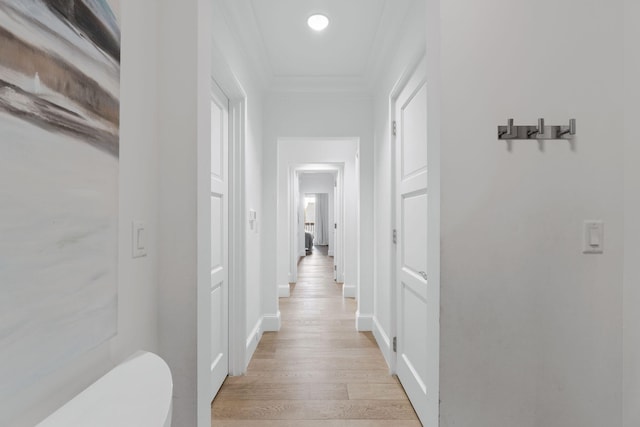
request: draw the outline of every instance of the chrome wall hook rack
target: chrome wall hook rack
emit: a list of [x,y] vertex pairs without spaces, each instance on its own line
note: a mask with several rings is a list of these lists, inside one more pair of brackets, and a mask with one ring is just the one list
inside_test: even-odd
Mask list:
[[556,140],[561,139],[568,140],[573,139],[576,133],[576,119],[571,119],[568,126],[562,125],[545,126],[545,120],[540,118],[537,125],[514,125],[514,119],[508,119],[506,126],[498,126],[498,140]]

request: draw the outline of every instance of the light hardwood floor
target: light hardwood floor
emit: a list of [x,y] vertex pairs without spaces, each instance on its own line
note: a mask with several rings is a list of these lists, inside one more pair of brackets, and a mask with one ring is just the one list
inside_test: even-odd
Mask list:
[[355,318],[356,304],[353,299],[342,299],[341,285],[333,282],[333,260],[326,255],[326,247],[315,247],[313,254],[302,259],[299,266],[298,285],[291,285],[291,297],[280,299],[282,331],[265,333],[244,377],[228,377],[212,404],[212,426],[217,427],[294,427],[387,427],[420,427],[414,411],[397,379],[388,375],[387,366],[372,334],[355,332]]

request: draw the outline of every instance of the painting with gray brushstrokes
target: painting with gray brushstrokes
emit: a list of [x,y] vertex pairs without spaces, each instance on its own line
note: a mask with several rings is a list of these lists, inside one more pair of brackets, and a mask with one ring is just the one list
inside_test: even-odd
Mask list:
[[120,40],[119,24],[112,10],[116,2],[103,0],[0,0],[0,403],[41,381],[56,370],[72,364],[74,359],[112,338],[117,330],[117,280]]

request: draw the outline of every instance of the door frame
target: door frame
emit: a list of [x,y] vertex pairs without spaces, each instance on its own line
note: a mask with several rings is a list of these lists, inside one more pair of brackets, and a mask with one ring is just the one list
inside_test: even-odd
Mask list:
[[[360,145],[360,137],[277,137],[276,194],[276,251],[275,255],[276,267],[276,280],[273,284],[274,298],[266,304],[272,304],[278,319],[278,325],[269,330],[279,330],[279,298],[285,298],[290,296],[289,280],[291,276],[290,249],[290,186],[290,165],[344,163],[344,177],[341,181],[342,191],[344,198],[342,213],[343,230],[345,237],[341,244],[344,276],[343,297],[356,298],[359,292],[360,280],[360,273],[355,266],[357,253],[360,249],[360,243],[354,235],[350,240],[347,236],[351,233],[355,233],[356,224],[350,213],[355,211],[356,204],[360,202],[360,188],[353,188],[353,198],[346,192],[354,186],[355,176],[356,153]],[[353,263],[349,260],[353,257]]]
[[[228,129],[229,135],[228,164],[224,165],[228,170],[228,197],[229,221],[228,252],[228,327],[229,375],[241,375],[246,371],[244,337],[246,328],[245,247],[245,185],[244,181],[247,95],[228,65],[220,51],[214,44],[211,65],[210,85],[216,85],[226,96],[229,101],[229,120]],[[197,344],[196,363],[197,381],[197,407],[198,419],[211,419],[210,385],[210,366],[211,338],[210,334],[211,310],[209,294],[210,290],[211,216],[210,191],[211,151],[209,137],[206,143],[199,141],[197,149],[197,267],[197,300],[196,304]],[[203,132],[205,125],[211,126],[209,109],[208,118],[202,120]],[[207,94],[210,103],[212,96],[211,89]]]
[[[428,298],[439,303],[435,305],[440,308],[440,206],[441,202],[440,181],[440,137],[439,130],[429,127],[427,131],[427,148],[428,152],[427,165],[429,180],[429,197],[427,221],[428,236],[427,241],[427,269],[429,276],[427,291]],[[426,63],[426,54],[422,52],[403,72],[391,90],[389,97],[389,136],[391,143],[391,157],[390,161],[392,181],[391,190],[391,229],[397,229],[397,184],[396,180],[397,166],[397,143],[393,128],[393,123],[398,121],[396,114],[397,101],[403,91],[409,84],[417,71],[422,67],[424,72],[423,78],[428,78],[428,71]],[[433,338],[428,341],[436,347],[429,352],[432,363],[436,365],[437,374],[433,384],[427,385],[437,390],[438,396],[440,392],[439,369],[440,365],[440,309],[428,314],[427,334]],[[390,329],[391,337],[396,337],[398,332],[398,312],[397,305],[399,288],[397,284],[397,245],[392,243],[390,256],[391,264],[391,296],[390,300],[391,325]],[[397,353],[391,350],[389,360],[391,374],[397,374]],[[439,107],[435,100],[427,99],[427,116]],[[431,420],[437,425],[438,420]],[[439,419],[439,407],[437,413]]]
[[245,153],[246,141],[247,94],[221,52],[214,41],[212,60],[212,79],[225,94],[229,100],[229,285],[229,375],[234,376],[243,375],[246,371],[246,267],[245,263],[247,222],[245,173],[246,167]]
[[342,183],[344,172],[344,163],[314,163],[312,164],[295,164],[289,165],[288,176],[288,189],[289,193],[288,202],[289,234],[289,258],[291,277],[288,279],[293,282],[297,282],[299,253],[299,208],[300,204],[299,197],[299,182],[301,174],[311,172],[333,174],[336,179],[336,186],[334,192],[334,203],[336,203],[338,215],[334,215],[334,220],[337,225],[336,239],[334,241],[334,264],[338,280],[336,282],[341,282],[344,278],[344,262],[343,258],[344,250],[342,246],[344,241],[343,221],[344,215],[343,208],[344,204],[343,199]]

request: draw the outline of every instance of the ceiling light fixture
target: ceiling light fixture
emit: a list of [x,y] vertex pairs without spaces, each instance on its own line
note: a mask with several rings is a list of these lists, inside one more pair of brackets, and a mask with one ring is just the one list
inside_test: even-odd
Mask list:
[[309,27],[316,31],[321,31],[325,29],[329,24],[329,20],[327,16],[320,14],[314,14],[309,17],[307,21]]

